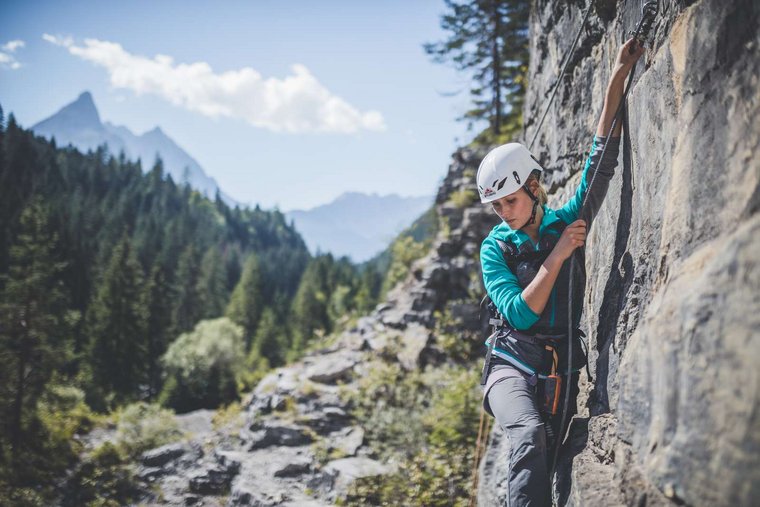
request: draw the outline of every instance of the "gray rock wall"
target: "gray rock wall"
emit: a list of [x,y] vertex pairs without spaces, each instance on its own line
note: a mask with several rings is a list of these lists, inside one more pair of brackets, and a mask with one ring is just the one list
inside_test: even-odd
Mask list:
[[[638,65],[628,105],[631,164],[620,163],[609,193],[589,236],[586,251],[587,282],[583,326],[590,332],[593,385],[586,385],[579,400],[580,412],[571,429],[570,454],[560,468],[560,505],[752,505],[760,501],[760,424],[757,413],[760,379],[755,362],[760,356],[760,165],[757,154],[760,141],[760,1],[704,0],[693,2],[662,1],[649,49]],[[563,202],[574,188],[599,117],[609,72],[625,32],[636,27],[643,1],[598,1],[534,148],[550,171],[545,183],[555,191],[555,202]],[[532,139],[565,54],[579,26],[586,2],[539,2],[535,2],[531,17],[531,64],[525,110],[527,141]],[[495,505],[504,475],[500,434],[496,429],[483,470],[480,505]]]

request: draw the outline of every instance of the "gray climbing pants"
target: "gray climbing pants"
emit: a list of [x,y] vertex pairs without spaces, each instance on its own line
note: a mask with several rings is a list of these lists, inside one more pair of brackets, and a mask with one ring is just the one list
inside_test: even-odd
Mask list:
[[[490,408],[508,440],[508,488],[505,506],[510,507],[550,507],[552,503],[551,487],[549,474],[551,470],[555,440],[552,435],[560,435],[561,413],[567,383],[564,376],[558,413],[553,416],[541,413],[539,402],[541,383],[532,387],[524,375],[515,370],[515,374],[501,380],[490,388],[487,395]],[[578,374],[572,374],[570,398],[565,426],[566,428],[577,409],[576,404]]]

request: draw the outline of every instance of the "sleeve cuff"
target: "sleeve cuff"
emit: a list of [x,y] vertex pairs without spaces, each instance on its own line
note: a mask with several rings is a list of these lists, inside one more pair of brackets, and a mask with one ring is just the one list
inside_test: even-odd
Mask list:
[[[619,151],[621,136],[611,137],[607,143],[607,149],[605,153],[605,158],[609,158],[612,154],[616,160]],[[607,139],[605,136],[596,136],[595,134],[593,145],[593,154],[597,154],[601,155],[601,152]]]
[[528,305],[524,299],[521,292],[514,300],[513,306],[510,318],[510,322],[515,329],[522,330],[529,328],[539,320],[540,316],[534,312]]

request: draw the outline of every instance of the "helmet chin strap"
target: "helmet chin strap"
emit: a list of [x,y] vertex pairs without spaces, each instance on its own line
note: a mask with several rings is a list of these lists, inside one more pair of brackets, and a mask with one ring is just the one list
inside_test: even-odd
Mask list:
[[537,209],[539,202],[538,198],[533,194],[527,186],[527,184],[521,186],[529,196],[533,202],[532,213],[531,211],[531,216],[527,222],[519,229],[521,229],[528,225],[535,223],[535,220]]

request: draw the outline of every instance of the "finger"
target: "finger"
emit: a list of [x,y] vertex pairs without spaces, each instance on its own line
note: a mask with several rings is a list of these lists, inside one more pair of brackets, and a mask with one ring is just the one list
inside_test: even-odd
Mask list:
[[627,45],[628,49],[628,54],[630,55],[634,55],[637,53],[638,49],[638,41],[635,39],[631,39],[631,41],[630,45]]

